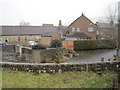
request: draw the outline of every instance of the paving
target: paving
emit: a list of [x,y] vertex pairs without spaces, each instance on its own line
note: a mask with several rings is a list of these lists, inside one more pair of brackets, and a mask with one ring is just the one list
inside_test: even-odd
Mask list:
[[96,54],[89,55],[78,57],[73,58],[69,60],[62,62],[65,63],[84,63],[87,62],[85,63],[92,62],[100,62],[102,57],[105,58],[105,62],[106,61],[111,58],[114,56],[112,55],[116,55],[116,50],[107,50],[105,51],[96,53]]

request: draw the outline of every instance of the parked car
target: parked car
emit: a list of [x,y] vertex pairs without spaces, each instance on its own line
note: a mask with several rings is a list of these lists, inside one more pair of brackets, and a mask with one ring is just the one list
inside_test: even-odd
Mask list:
[[39,44],[34,41],[28,41],[27,44],[33,46],[34,45],[36,45]]
[[6,45],[6,43],[0,42],[0,45]]

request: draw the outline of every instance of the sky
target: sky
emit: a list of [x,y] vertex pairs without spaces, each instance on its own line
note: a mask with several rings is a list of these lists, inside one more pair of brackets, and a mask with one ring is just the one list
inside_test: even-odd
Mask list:
[[115,5],[116,2],[117,4],[119,0],[0,0],[0,25],[19,25],[21,21],[29,22],[31,25],[40,26],[43,24],[53,24],[56,26],[58,26],[59,20],[61,20],[63,25],[67,26],[71,23],[76,19],[81,16],[82,13],[87,17],[94,22],[98,21],[99,19],[100,18],[105,16],[105,12],[109,6]]

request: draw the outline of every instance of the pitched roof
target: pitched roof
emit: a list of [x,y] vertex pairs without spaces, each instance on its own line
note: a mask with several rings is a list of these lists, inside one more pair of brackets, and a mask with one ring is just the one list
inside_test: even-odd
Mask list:
[[47,27],[45,26],[49,27],[53,27],[55,25],[51,24],[45,24],[41,25],[44,26]]
[[[110,23],[97,23],[98,28],[104,29],[108,29],[112,27],[111,26]],[[115,25],[117,24],[113,24],[113,27],[117,26]]]
[[57,26],[55,27],[56,26],[51,27],[39,26],[0,26],[1,29],[2,27],[2,35],[36,35],[40,34],[45,36],[47,34],[51,35],[49,34],[52,33],[63,34],[62,30],[59,30]]
[[57,28],[61,31],[62,31],[63,35],[66,35],[69,31],[69,30],[68,26],[61,26]]
[[82,13],[83,14],[79,17],[68,26],[70,26],[75,22],[82,17],[84,17],[88,20],[93,24],[95,24],[89,19]]

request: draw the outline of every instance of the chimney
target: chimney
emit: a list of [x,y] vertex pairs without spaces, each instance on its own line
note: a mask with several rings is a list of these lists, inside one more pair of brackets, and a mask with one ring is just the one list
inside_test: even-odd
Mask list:
[[59,26],[62,26],[62,22],[63,21],[59,20]]

